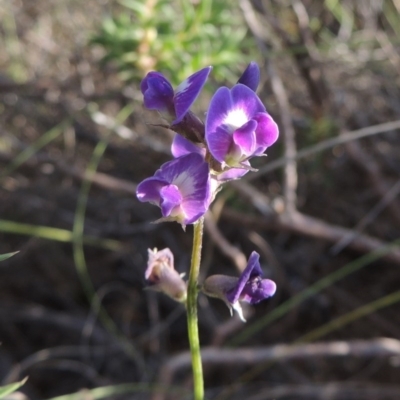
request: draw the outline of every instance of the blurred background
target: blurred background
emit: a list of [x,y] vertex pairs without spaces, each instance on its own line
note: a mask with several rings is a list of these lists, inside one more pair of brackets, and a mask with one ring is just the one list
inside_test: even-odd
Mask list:
[[164,123],[160,115],[143,109],[139,83],[149,70],[161,71],[176,85],[196,70],[213,64],[212,76],[194,107],[202,117],[213,92],[221,85],[233,86],[251,59],[260,65],[262,77],[258,94],[280,126],[280,139],[267,156],[252,161],[259,171],[224,186],[207,217],[201,275],[220,273],[238,276],[252,250],[259,251],[265,276],[276,281],[279,289],[273,298],[244,311],[248,321],[245,325],[220,302],[199,296],[199,322],[208,399],[354,399],[400,399],[400,251],[397,241],[400,229],[400,0],[237,0],[157,0],[1,0],[0,9],[0,254],[20,251],[0,264],[0,386],[30,378],[10,399],[190,399],[191,376],[184,308],[165,296],[143,290],[148,248],[170,248],[175,255],[176,270],[188,272],[193,228],[184,233],[177,223],[152,224],[160,215],[157,207],[136,201],[135,186],[171,158],[169,147],[174,133],[156,125]]

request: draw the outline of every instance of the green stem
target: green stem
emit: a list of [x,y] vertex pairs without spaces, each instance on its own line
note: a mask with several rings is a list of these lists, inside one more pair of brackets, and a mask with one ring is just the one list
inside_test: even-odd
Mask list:
[[192,361],[192,365],[194,386],[194,400],[203,400],[204,396],[204,387],[202,366],[198,328],[197,306],[198,284],[198,280],[200,267],[204,218],[202,217],[194,226],[192,256],[188,285],[187,312],[188,334]]

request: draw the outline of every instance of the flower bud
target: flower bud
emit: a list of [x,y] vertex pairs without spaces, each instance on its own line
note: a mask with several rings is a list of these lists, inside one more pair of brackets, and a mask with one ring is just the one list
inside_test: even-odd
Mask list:
[[149,256],[147,268],[145,274],[145,279],[149,289],[162,292],[178,302],[185,302],[187,295],[187,286],[181,275],[174,269],[174,258],[173,254],[169,248],[166,248],[160,251],[148,249],[148,256]]

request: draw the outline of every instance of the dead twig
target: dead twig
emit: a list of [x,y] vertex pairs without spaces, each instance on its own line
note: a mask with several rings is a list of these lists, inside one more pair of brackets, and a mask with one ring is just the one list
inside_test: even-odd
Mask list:
[[[346,228],[330,224],[316,218],[297,212],[289,216],[284,214],[278,215],[274,218],[269,218],[257,216],[247,216],[242,213],[236,212],[230,209],[225,209],[222,215],[230,221],[234,221],[242,225],[247,225],[264,229],[281,230],[299,234],[334,243],[344,237],[353,233],[351,229]],[[349,245],[351,249],[364,253],[368,253],[386,246],[388,244],[374,237],[364,235],[357,235]],[[396,248],[382,258],[400,265],[400,248]]]
[[[296,160],[302,159],[339,145],[354,141],[370,136],[400,129],[400,120],[393,121],[371,126],[351,131],[344,131],[337,137],[326,140],[298,151],[296,155]],[[245,181],[250,182],[266,174],[284,166],[288,160],[284,157],[280,158],[280,159],[270,162],[256,172],[254,172],[243,177],[241,181]]]
[[223,254],[231,259],[239,272],[242,272],[246,266],[247,262],[246,256],[236,247],[229,243],[219,230],[211,213],[207,212],[205,216],[205,227],[207,232]]
[[276,69],[273,60],[268,57],[269,49],[258,32],[263,30],[259,22],[249,1],[247,0],[240,0],[240,5],[246,22],[256,39],[258,46],[265,56],[265,63],[268,74],[271,80],[271,86],[277,101],[284,135],[284,153],[287,161],[285,165],[284,193],[285,205],[285,212],[291,213],[296,211],[296,205],[297,197],[296,192],[298,179],[297,174],[295,132],[292,122],[289,100],[281,78]]
[[341,252],[344,248],[348,246],[350,242],[366,228],[370,223],[374,221],[381,212],[399,195],[400,191],[400,180],[398,180],[392,187],[389,191],[386,192],[384,196],[358,223],[351,234],[348,236],[344,237],[331,248],[331,254],[336,255]]
[[284,385],[274,388],[261,389],[256,395],[247,398],[247,400],[263,400],[285,398],[295,398],[319,400],[340,400],[344,399],[349,400],[369,399],[372,400],[376,399],[395,400],[400,397],[400,386],[396,385],[373,385],[362,382],[328,382],[330,383],[314,384],[290,385]]
[[[387,357],[400,355],[400,341],[396,339],[386,338],[378,338],[369,340],[339,341],[297,345],[276,345],[265,347],[239,348],[231,349],[220,349],[213,347],[203,348],[201,352],[203,364],[204,366],[239,365],[243,366],[261,363],[283,361],[298,359],[313,359],[319,357]],[[190,367],[191,363],[191,359],[190,352],[184,352],[168,359],[168,360],[162,367],[159,375],[159,379],[158,383],[162,386],[167,386],[172,383],[174,376],[177,372]],[[162,400],[165,398],[163,393],[154,393],[152,400]]]

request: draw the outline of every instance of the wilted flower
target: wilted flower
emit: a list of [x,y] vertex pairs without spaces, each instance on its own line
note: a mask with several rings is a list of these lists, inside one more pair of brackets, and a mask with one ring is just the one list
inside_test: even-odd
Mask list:
[[259,254],[253,251],[249,258],[247,266],[239,278],[222,275],[213,275],[207,278],[202,286],[202,290],[206,295],[219,298],[225,302],[229,308],[231,313],[233,309],[237,311],[241,320],[245,322],[239,301],[247,302],[251,304],[255,304],[274,295],[276,289],[276,285],[272,280],[266,279],[262,279],[262,272],[259,261]]
[[217,161],[228,166],[249,169],[245,162],[252,157],[262,155],[266,149],[274,143],[278,137],[278,128],[276,123],[266,111],[265,107],[252,89],[242,84],[236,84],[231,90],[226,87],[219,88],[212,98],[210,104],[206,117],[205,136],[209,151]]
[[182,277],[174,268],[174,257],[169,248],[166,248],[160,251],[148,249],[148,256],[149,256],[147,268],[145,274],[146,283],[148,284],[148,288],[157,291],[162,292],[178,302],[185,302],[187,295],[187,286]]
[[162,212],[163,217],[160,221],[176,221],[184,226],[196,222],[207,210],[211,200],[211,186],[209,170],[209,165],[205,162],[200,154],[191,153],[175,159],[162,165],[160,169],[156,171],[154,176],[146,179],[139,184],[137,188],[137,198],[142,202],[149,202],[160,207]]

